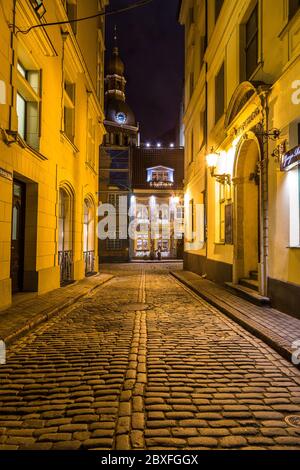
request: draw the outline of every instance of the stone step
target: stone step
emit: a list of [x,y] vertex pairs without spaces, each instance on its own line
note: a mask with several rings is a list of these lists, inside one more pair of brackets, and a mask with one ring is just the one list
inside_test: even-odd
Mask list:
[[259,287],[258,280],[253,279],[249,278],[243,278],[245,279],[240,279],[239,284],[243,286],[258,292],[259,291]]
[[254,290],[239,284],[235,284],[230,282],[228,282],[225,284],[227,288],[236,295],[256,305],[261,306],[269,306],[270,304],[270,299],[261,295],[257,292]]

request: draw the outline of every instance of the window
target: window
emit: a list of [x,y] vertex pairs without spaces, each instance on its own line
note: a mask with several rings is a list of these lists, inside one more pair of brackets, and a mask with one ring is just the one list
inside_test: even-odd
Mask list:
[[190,98],[191,100],[194,90],[194,74],[192,71],[190,74]]
[[191,26],[193,24],[194,20],[194,7],[191,7],[189,10],[189,26]]
[[64,128],[63,130],[65,134],[72,143],[74,143],[75,133],[75,84],[70,83],[66,81],[64,87]]
[[298,11],[300,7],[300,0],[289,0],[289,19],[293,18]]
[[199,147],[201,150],[206,143],[206,111],[204,111],[200,113],[200,129],[199,136],[200,134],[199,143]]
[[18,125],[18,132],[21,137],[25,140],[26,136],[26,102],[24,98],[18,93],[17,94],[17,105]]
[[[77,0],[65,0],[65,7],[68,18],[71,21],[77,19]],[[72,29],[75,35],[77,32],[77,24],[78,23],[74,22],[70,24]]]
[[46,12],[45,5],[44,7],[43,0],[31,0],[31,3],[36,13],[40,19],[43,17]]
[[225,0],[215,0],[215,22],[217,22],[217,20],[220,14],[224,1]]
[[16,111],[18,119],[18,133],[29,146],[37,150],[39,149],[40,129],[40,70],[31,70],[26,67],[18,60],[17,67],[17,83],[16,106]]
[[245,44],[245,49],[246,71],[246,79],[249,80],[252,76],[256,69],[258,64],[258,30],[259,32],[258,23],[258,6],[257,4],[249,18],[246,24],[246,28],[245,35],[246,33]]
[[225,207],[226,203],[225,194],[225,184],[221,183],[219,185],[219,241],[221,242],[225,242]]
[[216,77],[215,82],[215,123],[217,123],[222,116],[223,116],[225,108],[225,70],[224,61]]
[[227,206],[231,203],[232,198],[231,191],[231,185],[227,183],[218,183],[218,193],[219,211],[217,215],[218,219],[218,228],[219,226],[218,241],[220,243],[225,243],[226,235],[226,210]]
[[191,144],[190,153],[191,151],[190,158],[190,162],[192,163],[194,160],[194,133],[192,129],[191,134]]
[[88,119],[87,145],[87,162],[93,169],[95,166],[96,144],[95,140],[96,132],[96,127],[92,118],[90,116]]

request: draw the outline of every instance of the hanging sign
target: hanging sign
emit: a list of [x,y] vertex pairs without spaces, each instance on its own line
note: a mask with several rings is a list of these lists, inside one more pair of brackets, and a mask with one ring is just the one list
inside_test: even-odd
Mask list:
[[285,153],[282,157],[281,162],[281,171],[287,171],[289,170],[300,162],[300,146],[298,146],[294,148]]

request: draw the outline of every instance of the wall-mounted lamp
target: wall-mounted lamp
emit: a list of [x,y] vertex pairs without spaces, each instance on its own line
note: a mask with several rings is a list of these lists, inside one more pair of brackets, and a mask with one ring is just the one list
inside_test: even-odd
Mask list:
[[278,140],[280,138],[281,132],[279,129],[275,128],[266,133],[266,131],[260,132],[255,132],[257,136],[261,136],[265,138],[270,139],[274,141]]
[[220,154],[214,151],[213,147],[210,152],[206,157],[207,165],[210,171],[212,177],[216,179],[219,183],[223,183],[231,184],[231,175],[229,174],[216,174],[215,172]]

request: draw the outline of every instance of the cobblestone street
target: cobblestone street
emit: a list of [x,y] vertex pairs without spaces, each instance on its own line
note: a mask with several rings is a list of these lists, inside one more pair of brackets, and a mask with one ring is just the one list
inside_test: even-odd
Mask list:
[[103,272],[116,275],[112,280],[12,344],[8,351],[7,365],[0,367],[0,450],[13,449],[120,449],[300,449],[300,428],[289,427],[285,420],[286,416],[300,413],[300,372],[269,347],[192,293],[169,275],[170,264],[144,264],[104,266]]

